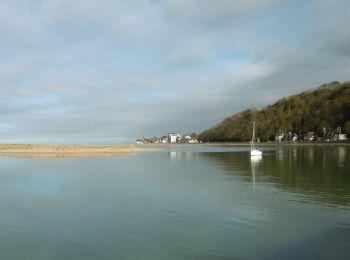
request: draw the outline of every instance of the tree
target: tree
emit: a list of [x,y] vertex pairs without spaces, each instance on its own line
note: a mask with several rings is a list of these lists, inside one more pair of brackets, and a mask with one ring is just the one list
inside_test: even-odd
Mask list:
[[271,140],[276,133],[280,130],[287,132],[301,133],[306,133],[310,131],[315,131],[318,135],[322,136],[324,127],[328,128],[342,126],[347,133],[350,134],[350,127],[348,122],[350,121],[350,82],[345,83],[333,82],[329,84],[325,84],[313,91],[308,91],[282,99],[274,104],[260,110],[252,109],[248,109],[227,118],[217,125],[199,134],[198,138],[205,141],[247,141],[251,139],[252,122],[257,120],[257,136],[264,141]]

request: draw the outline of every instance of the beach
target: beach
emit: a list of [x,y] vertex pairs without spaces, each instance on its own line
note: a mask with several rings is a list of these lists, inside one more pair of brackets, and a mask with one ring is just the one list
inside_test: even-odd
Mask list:
[[139,147],[132,145],[73,145],[51,144],[0,144],[0,154],[7,155],[21,156],[30,157],[79,157],[102,156],[114,156],[119,155],[134,154],[140,152],[144,152],[157,150],[155,148]]

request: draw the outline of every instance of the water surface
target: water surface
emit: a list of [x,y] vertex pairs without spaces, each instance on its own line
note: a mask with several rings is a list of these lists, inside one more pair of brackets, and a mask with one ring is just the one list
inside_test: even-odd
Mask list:
[[0,157],[0,259],[298,259],[349,259],[350,253],[350,147],[319,146],[266,148],[262,159],[251,160],[247,147],[173,146],[164,148],[160,151],[120,157],[64,159]]

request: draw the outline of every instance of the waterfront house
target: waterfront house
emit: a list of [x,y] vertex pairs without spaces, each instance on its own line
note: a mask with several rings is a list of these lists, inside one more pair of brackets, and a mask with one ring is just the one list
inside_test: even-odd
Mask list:
[[174,133],[168,133],[168,142],[171,143],[176,143],[177,142],[178,134]]

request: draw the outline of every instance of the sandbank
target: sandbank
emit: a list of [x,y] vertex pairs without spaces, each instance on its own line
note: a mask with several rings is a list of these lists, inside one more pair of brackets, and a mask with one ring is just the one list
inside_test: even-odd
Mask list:
[[51,144],[0,144],[0,155],[9,155],[25,157],[50,157],[54,158],[73,157],[83,157],[106,156],[112,156],[133,154],[141,152],[146,152],[158,150],[156,148],[146,147],[140,147],[133,145],[73,145]]

